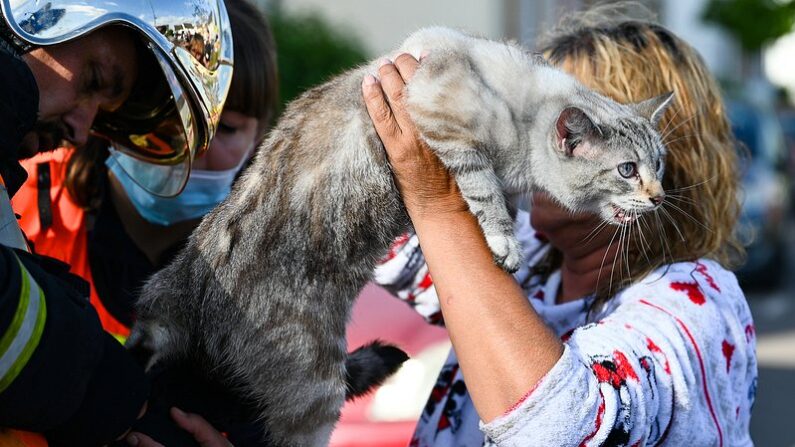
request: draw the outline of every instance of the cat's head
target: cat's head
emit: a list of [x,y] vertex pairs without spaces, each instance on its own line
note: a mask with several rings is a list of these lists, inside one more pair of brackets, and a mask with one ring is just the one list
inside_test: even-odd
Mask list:
[[549,183],[550,192],[569,209],[596,213],[609,222],[619,224],[631,222],[637,215],[658,208],[666,196],[662,183],[665,164],[665,148],[657,128],[660,120],[673,98],[673,93],[667,93],[636,104],[621,105],[602,97],[575,105],[566,106],[557,116],[549,140],[558,163],[557,179]]

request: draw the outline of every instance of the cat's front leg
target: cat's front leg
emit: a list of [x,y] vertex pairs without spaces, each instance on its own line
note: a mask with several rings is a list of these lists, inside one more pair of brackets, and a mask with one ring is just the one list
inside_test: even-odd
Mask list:
[[477,218],[496,263],[509,273],[517,271],[522,260],[521,246],[514,233],[514,223],[507,206],[500,182],[489,160],[482,154],[474,150],[446,151],[438,154],[456,180],[460,191],[470,210]]

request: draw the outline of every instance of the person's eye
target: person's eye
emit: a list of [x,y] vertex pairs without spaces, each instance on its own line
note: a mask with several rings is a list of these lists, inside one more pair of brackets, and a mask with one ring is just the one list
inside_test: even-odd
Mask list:
[[99,68],[94,65],[90,69],[87,75],[85,84],[85,88],[87,92],[92,92],[101,91],[103,82],[102,79],[102,74]]
[[636,163],[632,162],[626,162],[618,165],[618,171],[620,175],[624,178],[631,178],[637,175],[637,167]]
[[236,132],[237,128],[233,126],[228,125],[222,122],[219,122],[218,129],[219,132],[227,133],[232,134]]

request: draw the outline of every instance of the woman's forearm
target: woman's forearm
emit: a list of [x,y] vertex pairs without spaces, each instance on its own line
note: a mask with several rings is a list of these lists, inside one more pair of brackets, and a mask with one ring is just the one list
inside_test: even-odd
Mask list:
[[476,219],[470,212],[434,214],[414,213],[412,219],[438,294],[444,319],[476,409],[485,422],[501,415],[518,401],[554,366],[562,352],[562,344],[537,315],[513,277],[495,265]]
[[453,179],[438,159],[421,140],[402,101],[405,85],[403,79],[411,79],[418,63],[410,55],[400,55],[394,64],[383,62],[379,69],[380,82],[370,75],[363,80],[363,93],[368,112],[388,154],[397,185],[415,228],[439,297],[443,316],[466,381],[467,387],[481,419],[488,422],[501,415],[523,397],[555,364],[562,354],[562,345],[535,312],[512,277],[496,266],[476,219],[468,210]]

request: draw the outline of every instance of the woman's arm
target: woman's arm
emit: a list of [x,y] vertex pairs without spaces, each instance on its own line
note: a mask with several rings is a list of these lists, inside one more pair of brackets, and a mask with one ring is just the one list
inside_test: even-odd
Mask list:
[[483,421],[489,421],[503,414],[524,396],[557,362],[563,351],[562,344],[534,311],[512,276],[495,265],[478,224],[460,195],[456,183],[438,159],[421,140],[403,105],[404,78],[410,79],[417,67],[417,61],[407,55],[400,55],[395,64],[385,63],[379,68],[380,82],[371,77],[364,78],[363,90],[368,109],[378,133],[385,145],[396,182],[413,223],[434,281],[447,327],[475,406]]

